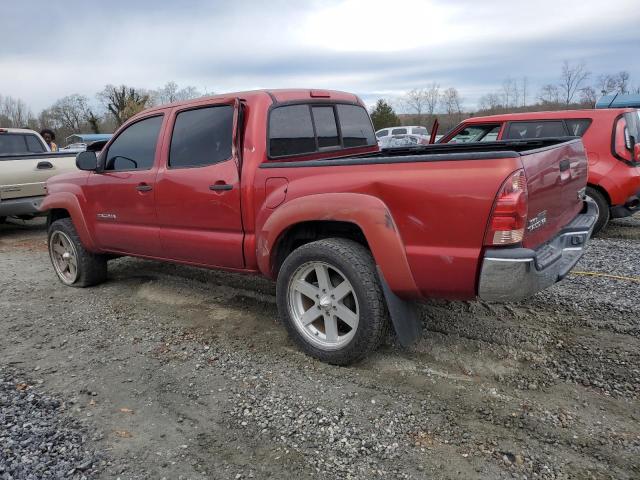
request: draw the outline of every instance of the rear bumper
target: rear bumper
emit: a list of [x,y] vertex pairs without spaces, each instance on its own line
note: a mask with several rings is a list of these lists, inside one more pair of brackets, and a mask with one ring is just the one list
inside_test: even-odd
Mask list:
[[551,241],[535,250],[524,248],[489,249],[485,251],[479,282],[478,295],[481,299],[489,301],[512,301],[524,299],[550,286],[564,278],[574,266],[583,254],[597,219],[597,207],[593,201],[586,199],[583,211],[559,232]]
[[619,205],[611,207],[610,212],[612,218],[621,218],[630,216],[634,214],[640,210],[640,190],[634,195],[633,195],[627,199],[624,205]]
[[37,197],[32,197],[12,199],[8,199],[0,201],[0,216],[36,215],[40,215],[43,213],[39,211],[39,207],[42,201],[45,197],[43,196],[35,196]]

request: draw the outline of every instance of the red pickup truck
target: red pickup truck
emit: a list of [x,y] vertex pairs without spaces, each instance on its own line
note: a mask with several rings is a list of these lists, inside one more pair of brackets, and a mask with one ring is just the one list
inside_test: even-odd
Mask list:
[[589,170],[587,194],[599,206],[599,217],[593,233],[596,233],[606,226],[610,218],[619,218],[632,215],[640,210],[640,110],[629,108],[612,108],[562,111],[530,112],[479,117],[467,119],[442,138],[439,143],[489,142],[497,140],[533,140],[544,137],[562,137],[577,136],[582,137],[589,162]]
[[563,278],[581,256],[595,222],[595,206],[584,198],[588,166],[581,141],[499,142],[489,145],[436,145],[380,153],[369,116],[359,97],[347,93],[311,90],[276,90],[231,93],[146,110],[123,125],[97,156],[92,150],[77,155],[78,172],[55,177],[47,182],[48,194],[40,207],[48,212],[50,257],[57,276],[66,285],[82,287],[97,284],[107,277],[107,261],[114,256],[127,255],[263,275],[277,280],[277,302],[280,316],[291,337],[309,354],[333,364],[350,364],[377,348],[391,320],[401,342],[406,345],[418,336],[421,324],[413,301],[425,298],[507,300],[523,299]]

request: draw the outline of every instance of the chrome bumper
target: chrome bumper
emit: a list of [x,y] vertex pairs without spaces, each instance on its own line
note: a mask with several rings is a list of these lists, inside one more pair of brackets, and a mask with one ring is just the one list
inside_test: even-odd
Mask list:
[[481,299],[489,301],[514,301],[524,299],[546,288],[563,279],[575,265],[583,254],[597,219],[597,207],[593,201],[585,199],[585,205],[582,212],[558,233],[551,241],[535,250],[524,248],[489,249],[485,251],[479,280],[478,295]]
[[43,213],[39,211],[39,207],[45,196],[38,196],[34,197],[0,200],[0,216],[38,215],[42,215]]

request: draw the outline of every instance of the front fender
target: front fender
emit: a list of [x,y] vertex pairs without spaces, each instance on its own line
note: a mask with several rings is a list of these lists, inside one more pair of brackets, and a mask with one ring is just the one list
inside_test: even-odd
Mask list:
[[275,248],[283,233],[289,228],[299,223],[311,221],[341,221],[355,224],[363,231],[377,265],[382,272],[387,283],[393,292],[405,298],[416,298],[420,296],[408,264],[404,245],[390,211],[380,199],[369,195],[353,193],[328,193],[299,197],[285,203],[274,211],[266,209],[258,216],[257,243],[256,251],[258,266],[263,275],[272,277]]
[[40,211],[44,213],[54,209],[63,209],[68,212],[76,229],[84,247],[91,251],[97,251],[98,249],[89,229],[79,201],[77,196],[70,192],[64,191],[49,193],[44,199],[40,206]]

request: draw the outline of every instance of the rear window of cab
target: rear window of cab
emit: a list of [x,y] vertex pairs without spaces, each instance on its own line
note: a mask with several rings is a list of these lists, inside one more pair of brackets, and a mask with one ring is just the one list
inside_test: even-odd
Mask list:
[[268,137],[269,158],[273,159],[319,152],[376,145],[376,139],[371,121],[365,109],[359,105],[320,103],[308,104],[304,103],[279,106],[272,109],[269,116]]

